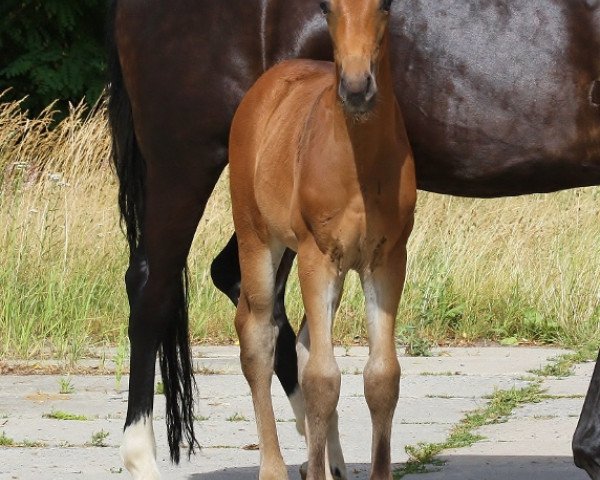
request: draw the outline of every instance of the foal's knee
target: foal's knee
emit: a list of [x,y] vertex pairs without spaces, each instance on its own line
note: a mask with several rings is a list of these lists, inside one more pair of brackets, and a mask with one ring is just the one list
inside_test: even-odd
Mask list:
[[329,361],[315,361],[311,358],[306,365],[302,375],[301,384],[308,414],[314,413],[318,416],[328,420],[335,410],[339,398],[341,383],[341,373],[337,364],[333,358]]
[[400,368],[397,358],[394,356],[386,359],[370,359],[367,364],[363,373],[364,381],[364,388],[366,400],[372,413],[376,413],[380,411],[385,414],[390,408],[394,408],[398,400],[399,392]]

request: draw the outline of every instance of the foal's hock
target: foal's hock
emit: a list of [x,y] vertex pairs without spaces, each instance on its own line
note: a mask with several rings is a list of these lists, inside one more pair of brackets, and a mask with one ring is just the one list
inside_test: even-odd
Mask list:
[[336,408],[340,389],[340,372],[333,355],[331,330],[346,274],[352,268],[359,273],[366,298],[370,356],[364,371],[365,393],[373,424],[371,479],[391,480],[390,439],[392,419],[398,396],[400,369],[395,352],[394,325],[406,267],[406,243],[412,227],[416,192],[413,159],[400,111],[394,95],[389,55],[388,17],[391,0],[333,0],[321,3],[334,46],[335,63],[297,60],[282,63],[266,72],[249,91],[234,117],[230,139],[230,172],[234,222],[238,237],[241,269],[241,291],[235,323],[240,339],[242,367],[252,392],[258,429],[261,456],[260,479],[269,480],[288,478],[278,442],[270,392],[277,332],[273,318],[276,273],[286,247],[298,252],[299,277],[306,314],[298,339],[300,390],[290,396],[300,432],[306,432],[309,449],[308,480],[347,477],[338,437]]

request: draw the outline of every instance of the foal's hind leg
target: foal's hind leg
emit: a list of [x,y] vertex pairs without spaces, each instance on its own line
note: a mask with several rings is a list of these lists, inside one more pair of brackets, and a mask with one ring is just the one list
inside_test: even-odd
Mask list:
[[[298,375],[296,351],[296,335],[288,320],[285,308],[285,292],[287,280],[296,254],[291,249],[286,249],[278,268],[275,283],[275,296],[273,317],[278,328],[274,367],[276,373],[285,392],[294,408],[298,405],[303,409],[303,403],[298,383]],[[227,244],[211,264],[211,275],[213,282],[217,288],[228,296],[237,307],[240,291],[241,274],[239,263],[239,254],[236,234],[234,233]]]
[[276,272],[284,250],[283,245],[270,246],[263,243],[249,228],[246,232],[238,232],[240,241],[243,246],[240,250],[240,258],[242,278],[240,298],[238,304],[235,323],[240,342],[240,353],[242,369],[251,389],[259,438],[260,456],[259,480],[287,480],[287,471],[281,455],[272,404],[271,387],[277,331],[277,327],[273,320],[273,307]]
[[369,358],[364,370],[364,389],[366,400],[370,410],[372,425],[372,461],[371,480],[392,480],[390,446],[392,421],[399,394],[400,367],[397,358],[395,344],[395,319],[402,290],[406,263],[406,250],[404,244],[398,244],[376,270],[363,272],[361,278],[365,295],[367,311],[367,328],[369,340]]

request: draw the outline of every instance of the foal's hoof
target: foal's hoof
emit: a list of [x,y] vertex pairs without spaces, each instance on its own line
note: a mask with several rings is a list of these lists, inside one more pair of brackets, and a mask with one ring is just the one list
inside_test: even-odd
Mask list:
[[288,476],[287,469],[283,463],[281,464],[277,464],[270,466],[261,466],[259,474],[259,480],[288,480]]
[[308,468],[308,462],[304,462],[300,467],[299,469],[301,477],[302,480],[306,480]]
[[[326,475],[327,480],[333,479],[334,480],[346,480],[346,477],[341,474],[340,469],[336,467],[331,469],[330,475]],[[306,462],[301,465],[299,469],[302,480],[306,480],[307,476],[308,466],[308,462]]]
[[333,480],[346,480],[346,477],[340,472],[339,468],[335,467],[331,467],[331,473]]

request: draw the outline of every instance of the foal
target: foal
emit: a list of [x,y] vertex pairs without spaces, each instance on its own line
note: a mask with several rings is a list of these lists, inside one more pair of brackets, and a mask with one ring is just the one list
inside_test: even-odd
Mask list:
[[[270,393],[277,330],[273,318],[275,276],[286,246],[298,252],[298,269],[306,316],[297,342],[302,397],[292,401],[301,432],[306,424],[309,457],[307,479],[320,480],[329,475],[325,450],[328,439],[337,438],[337,406],[341,376],[333,354],[331,331],[346,274],[350,268],[358,271],[365,292],[370,355],[364,371],[365,393],[372,419],[372,480],[391,480],[390,445],[392,418],[398,397],[400,369],[395,350],[394,326],[406,268],[406,243],[412,228],[416,192],[413,160],[399,107],[394,97],[389,56],[388,20],[391,0],[332,0],[320,3],[334,44],[335,63],[297,60],[284,62],[265,73],[249,91],[234,116],[230,139],[230,172],[234,222],[238,238],[242,280],[235,325],[240,339],[242,368],[252,391],[261,451],[260,480],[282,480],[288,476],[280,453]],[[333,460],[330,447],[329,460],[336,477],[346,477],[341,453]]]

